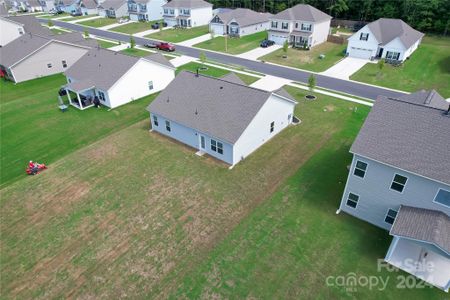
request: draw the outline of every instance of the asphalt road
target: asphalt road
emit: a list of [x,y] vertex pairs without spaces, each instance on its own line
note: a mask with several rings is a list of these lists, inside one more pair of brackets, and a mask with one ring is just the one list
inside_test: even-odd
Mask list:
[[[211,60],[226,64],[240,65],[250,70],[270,75],[284,78],[298,82],[307,83],[309,77],[311,73],[305,71],[254,61],[237,57],[204,50],[199,50],[194,48],[176,45],[176,48],[178,53],[198,58],[201,51],[205,52],[206,56]],[[329,89],[375,100],[377,96],[382,95],[390,97],[397,97],[403,93],[393,91],[379,87],[372,86],[321,75],[316,75],[318,87]],[[70,30],[83,32],[87,28],[91,34],[109,39],[119,40],[125,42],[129,42],[130,36],[125,34],[102,30],[86,26],[54,20],[52,22],[56,25]],[[151,39],[135,37],[136,44],[143,45],[152,41]],[[46,19],[41,19],[42,24],[49,21]]]

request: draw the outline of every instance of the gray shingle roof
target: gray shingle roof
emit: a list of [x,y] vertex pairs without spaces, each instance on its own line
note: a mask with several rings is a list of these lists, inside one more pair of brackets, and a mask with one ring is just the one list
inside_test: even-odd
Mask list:
[[173,64],[161,54],[159,53],[156,53],[149,55],[145,57],[145,59],[158,63],[162,65],[167,66],[173,68],[175,68]]
[[97,8],[98,4],[97,1],[93,0],[82,0],[81,3],[81,7],[84,7],[88,9],[93,9]]
[[170,120],[184,125],[227,142],[234,144],[239,138],[260,109],[270,96],[269,92],[230,82],[221,79],[209,77],[202,75],[197,76],[193,73],[186,71],[182,71],[176,77],[147,108],[151,112],[162,116]]
[[440,248],[450,254],[450,217],[444,213],[439,211],[407,206],[401,206],[394,223],[390,231],[391,235],[404,237],[432,243]]
[[128,3],[124,0],[107,0],[105,1],[99,5],[99,8],[107,9],[118,9],[124,5],[125,5]]
[[29,33],[43,35],[50,35],[52,34],[50,30],[46,27],[42,26],[38,20],[33,16],[29,15],[25,15],[21,16],[14,16],[4,17],[7,19],[13,22],[20,24],[22,24],[26,33]]
[[80,33],[68,33],[66,34],[55,35],[49,36],[43,36],[32,34],[25,34],[15,40],[0,48],[0,64],[6,67],[10,67],[19,61],[46,44],[52,41],[59,41],[77,45],[85,47],[92,47],[98,44],[94,41],[88,41],[84,39]]
[[447,110],[450,104],[435,90],[425,91],[427,90],[421,90],[419,91],[408,95],[400,96],[398,99],[408,102],[420,105],[423,105],[440,109]]
[[222,80],[232,83],[243,85],[247,85],[244,81],[233,72],[231,72],[221,77]]
[[179,8],[177,7],[184,8],[194,8],[209,7],[213,6],[212,4],[203,0],[173,0],[162,6],[165,8]]
[[364,124],[351,148],[351,152],[434,180],[450,184],[450,116],[444,114],[446,110],[418,104],[418,96],[423,95],[422,103],[430,93],[422,92],[403,96],[399,100],[380,96],[376,101]]
[[367,25],[371,31],[375,36],[377,40],[381,45],[385,45],[393,40],[398,37],[407,49],[414,44],[418,40],[424,36],[424,34],[416,30],[410,26],[406,23],[399,19],[380,18],[380,19],[370,23]]
[[244,8],[238,8],[233,10],[217,14],[224,24],[230,23],[229,22],[234,19],[241,27],[267,22],[268,22],[270,17],[274,16],[269,13],[262,13],[256,12],[252,10]]
[[273,19],[282,20],[297,20],[311,22],[315,23],[324,21],[332,19],[332,17],[325,13],[310,5],[304,4],[299,4],[295,6],[285,10],[273,16]]
[[286,98],[293,101],[296,101],[296,99],[282,87],[281,88],[273,92],[276,94]]

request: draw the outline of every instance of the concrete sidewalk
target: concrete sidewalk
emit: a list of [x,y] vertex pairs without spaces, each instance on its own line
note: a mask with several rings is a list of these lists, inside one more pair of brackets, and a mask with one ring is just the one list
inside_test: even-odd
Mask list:
[[209,33],[195,38],[178,43],[176,44],[183,46],[189,47],[194,45],[211,39],[211,34]]
[[236,56],[238,57],[246,59],[258,61],[258,58],[273,52],[283,47],[280,45],[272,45],[272,46],[265,48],[259,47],[255,49],[249,51],[238,55]]
[[286,79],[269,75],[267,75],[250,85],[252,87],[268,91],[274,91],[292,82],[291,81],[291,80]]
[[100,18],[104,18],[101,16],[94,16],[89,18],[85,18],[77,19],[78,20],[66,21],[69,23],[76,23],[85,21],[92,20]]
[[353,74],[363,67],[365,64],[371,62],[366,59],[355,58],[351,57],[346,57],[325,71],[320,74],[341,79],[348,80],[352,74]]
[[185,64],[195,61],[197,61],[197,59],[189,56],[184,56],[184,55],[175,58],[169,61],[176,67],[178,67]]

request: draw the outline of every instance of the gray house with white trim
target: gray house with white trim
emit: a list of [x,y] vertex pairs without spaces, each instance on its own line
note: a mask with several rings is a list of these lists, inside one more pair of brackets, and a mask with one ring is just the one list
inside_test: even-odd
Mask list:
[[244,8],[238,8],[236,9],[217,13],[211,21],[209,26],[210,28],[210,32],[213,32],[217,35],[227,35],[239,37],[263,31],[268,30],[270,26],[269,18],[273,16],[273,14],[256,12],[252,10]]
[[[338,212],[342,211],[387,230],[394,237],[385,259],[389,263],[414,275],[441,289],[448,291],[450,283],[450,125],[449,104],[435,90],[418,92],[396,98],[378,97],[350,151],[354,155],[345,189]],[[417,269],[417,265],[434,265],[427,270]]]
[[245,158],[292,123],[295,105],[298,103],[284,90],[269,92],[246,86],[236,75],[230,75],[223,78],[214,78],[185,71],[182,71],[152,103],[148,106],[153,130],[159,133],[177,140],[197,150],[198,155],[208,154],[233,166]]

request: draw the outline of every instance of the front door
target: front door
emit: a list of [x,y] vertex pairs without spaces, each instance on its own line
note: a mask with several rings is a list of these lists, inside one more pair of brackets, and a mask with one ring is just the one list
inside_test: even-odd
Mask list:
[[200,135],[200,149],[205,149],[205,143],[206,145],[205,141],[205,137],[202,135]]
[[380,48],[378,53],[377,57],[382,57],[383,52],[383,48]]

